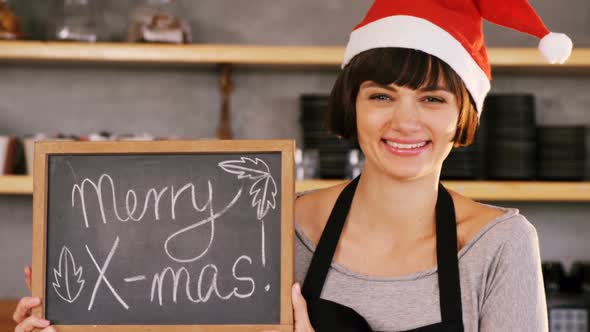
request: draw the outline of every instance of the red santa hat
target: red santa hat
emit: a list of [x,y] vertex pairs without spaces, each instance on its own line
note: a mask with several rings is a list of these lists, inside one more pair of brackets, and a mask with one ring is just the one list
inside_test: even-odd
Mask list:
[[447,63],[462,79],[475,102],[480,115],[485,97],[490,90],[491,70],[484,41],[482,22],[484,18],[491,22],[541,38],[539,49],[544,58],[551,63],[564,63],[572,52],[572,40],[564,34],[550,32],[530,5],[526,0],[376,0],[361,23],[352,32],[345,51],[343,67],[356,55],[369,49],[385,47],[397,47],[415,49],[433,55]]

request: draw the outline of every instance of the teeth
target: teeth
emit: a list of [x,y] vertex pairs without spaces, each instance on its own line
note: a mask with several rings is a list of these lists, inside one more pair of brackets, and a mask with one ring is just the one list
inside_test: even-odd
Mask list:
[[419,143],[415,144],[402,144],[393,142],[386,140],[386,143],[391,146],[396,148],[403,149],[412,149],[421,147],[426,145],[426,142]]

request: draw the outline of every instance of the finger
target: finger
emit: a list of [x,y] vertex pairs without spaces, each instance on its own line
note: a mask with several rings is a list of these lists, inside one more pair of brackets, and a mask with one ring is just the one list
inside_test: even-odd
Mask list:
[[57,332],[57,330],[52,326],[50,326],[46,328],[42,330],[40,331],[42,332]]
[[27,286],[30,291],[31,289],[32,271],[32,270],[30,266],[26,266],[24,270],[25,277],[25,281]]
[[17,324],[20,323],[27,318],[30,314],[32,308],[39,306],[41,302],[39,298],[27,297],[23,297],[19,302],[17,306],[13,315],[13,319]]
[[294,309],[295,331],[313,331],[312,326],[308,316],[307,305],[305,300],[301,293],[301,289],[299,283],[294,283],[292,290],[292,300]]
[[26,319],[15,328],[15,332],[30,332],[34,330],[32,329],[39,328],[45,328],[49,326],[50,322],[46,320],[37,317],[31,316]]

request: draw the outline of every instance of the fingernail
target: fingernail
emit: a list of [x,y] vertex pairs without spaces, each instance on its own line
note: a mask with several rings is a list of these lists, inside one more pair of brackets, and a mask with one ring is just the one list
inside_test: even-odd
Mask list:
[[47,320],[43,319],[38,319],[38,322],[42,325],[47,326],[51,323]]
[[38,305],[40,303],[40,299],[38,298],[32,298],[29,302],[30,305]]
[[300,284],[299,283],[295,283],[295,284],[294,288],[297,294],[301,294]]

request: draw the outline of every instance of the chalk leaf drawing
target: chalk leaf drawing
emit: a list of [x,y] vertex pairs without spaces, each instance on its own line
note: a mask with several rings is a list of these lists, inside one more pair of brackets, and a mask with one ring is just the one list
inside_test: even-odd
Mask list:
[[249,179],[254,181],[251,186],[249,192],[252,197],[252,206],[256,208],[257,214],[257,218],[261,223],[261,255],[262,265],[265,266],[265,228],[263,219],[271,208],[275,209],[276,205],[276,201],[275,197],[277,193],[277,188],[276,183],[271,174],[268,166],[265,162],[258,158],[253,159],[241,156],[240,160],[230,160],[222,162],[218,164],[222,169],[229,173],[237,175],[239,179]]
[[277,193],[277,186],[271,174],[268,166],[265,162],[258,158],[254,160],[242,156],[240,160],[230,160],[219,163],[220,167],[227,172],[238,175],[238,179],[249,179],[254,180],[249,192],[252,197],[252,206],[257,208],[257,219],[262,220],[270,208],[274,209],[276,205],[275,197]]
[[81,266],[77,267],[72,254],[68,248],[64,246],[61,251],[59,259],[58,269],[53,268],[54,274],[54,280],[52,284],[54,289],[60,298],[67,302],[72,303],[79,297],[86,281],[82,279],[83,268]]

